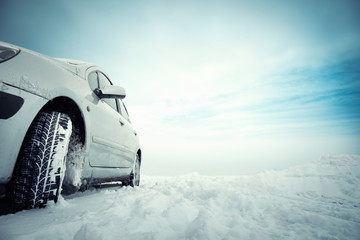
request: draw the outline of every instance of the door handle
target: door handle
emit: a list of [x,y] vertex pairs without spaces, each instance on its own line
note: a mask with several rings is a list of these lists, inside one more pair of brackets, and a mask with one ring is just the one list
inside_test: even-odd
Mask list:
[[119,123],[122,125],[120,126],[124,126],[124,124],[122,120],[120,118]]

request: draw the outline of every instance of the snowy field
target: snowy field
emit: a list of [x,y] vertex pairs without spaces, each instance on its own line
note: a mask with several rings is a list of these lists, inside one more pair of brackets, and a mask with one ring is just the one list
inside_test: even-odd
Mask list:
[[0,216],[0,239],[80,239],[92,240],[105,239],[269,239],[360,239],[360,155],[344,155],[340,156],[329,156],[282,171],[268,171],[253,175],[229,177],[208,177],[195,174],[178,177],[143,177],[140,188],[114,187],[103,189],[95,189],[61,199],[59,203],[43,209],[30,210],[8,215]]

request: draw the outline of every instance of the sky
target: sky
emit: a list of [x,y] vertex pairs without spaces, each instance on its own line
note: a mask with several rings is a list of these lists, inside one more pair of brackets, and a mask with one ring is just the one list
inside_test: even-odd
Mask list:
[[122,86],[127,90],[126,104],[132,121],[140,136],[143,154],[142,174],[157,175],[176,175],[196,172],[206,175],[232,175],[247,174],[270,169],[281,169],[330,154],[360,154],[360,3],[356,1],[317,0],[313,1],[142,1],[97,1],[1,0],[0,17],[0,40],[24,47],[54,57],[69,58],[95,63],[104,69],[114,84]]

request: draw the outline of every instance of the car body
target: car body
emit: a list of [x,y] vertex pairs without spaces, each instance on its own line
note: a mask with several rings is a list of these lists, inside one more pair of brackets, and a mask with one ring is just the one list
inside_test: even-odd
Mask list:
[[27,134],[37,116],[42,112],[60,112],[70,117],[72,128],[72,134],[69,149],[77,145],[77,149],[67,151],[67,159],[71,158],[72,164],[66,163],[68,176],[64,176],[68,184],[64,187],[76,189],[85,188],[94,184],[111,181],[121,181],[125,182],[133,177],[136,161],[140,168],[141,158],[141,150],[138,136],[132,125],[125,106],[122,100],[126,95],[124,89],[113,85],[102,69],[96,65],[78,61],[52,58],[30,50],[6,43],[0,41],[0,185],[4,187],[10,183],[14,175],[18,159]]

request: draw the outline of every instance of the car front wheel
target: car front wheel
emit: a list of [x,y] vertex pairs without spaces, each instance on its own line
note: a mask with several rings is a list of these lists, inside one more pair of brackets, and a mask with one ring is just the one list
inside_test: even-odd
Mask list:
[[14,211],[46,206],[47,202],[51,200],[56,202],[60,193],[65,171],[65,160],[67,153],[72,127],[71,120],[66,114],[58,112],[44,112],[39,113],[32,123],[24,141],[19,156],[18,161],[10,190],[10,196]]

